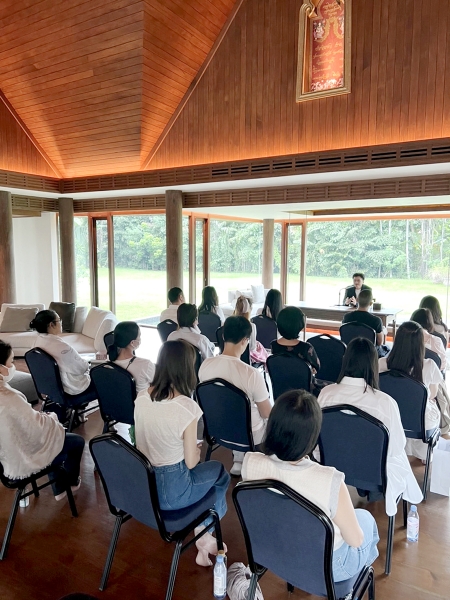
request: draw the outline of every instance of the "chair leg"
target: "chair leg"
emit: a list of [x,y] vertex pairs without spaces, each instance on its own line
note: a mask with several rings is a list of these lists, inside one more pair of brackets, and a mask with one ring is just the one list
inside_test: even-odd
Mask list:
[[385,575],[389,575],[391,571],[391,565],[393,545],[394,530],[395,522],[395,515],[389,517],[388,525],[388,529],[387,546],[386,552]]
[[403,499],[402,503],[403,505],[403,526],[406,527],[407,525],[408,504],[408,502],[407,501]]
[[31,482],[32,487],[34,494],[34,495],[36,498],[40,495],[36,480],[33,479]]
[[118,540],[122,523],[123,521],[123,517],[119,515],[116,519],[112,537],[110,544],[106,561],[99,589],[102,591],[106,588],[108,579],[112,564]]
[[287,590],[289,594],[294,593],[294,586],[288,582],[287,585]]
[[224,549],[223,548],[223,541],[220,523],[220,521],[218,516],[215,512],[214,521],[214,525],[217,543],[217,547],[219,551]]
[[247,600],[254,600],[255,596],[258,578],[257,574],[256,573],[252,573],[252,575],[249,586],[247,594]]
[[182,542],[180,539],[176,544],[172,560],[170,572],[168,585],[166,593],[165,600],[171,600],[172,598],[173,592],[177,571],[180,556],[182,547]]
[[78,517],[78,513],[73,495],[70,485],[68,485],[66,489],[68,501],[71,511],[73,517]]
[[71,408],[70,411],[70,415],[68,429],[68,433],[71,433],[73,429],[74,424],[75,414],[76,413],[75,409]]
[[10,513],[7,526],[4,537],[2,547],[0,553],[0,560],[4,560],[6,557],[16,518],[18,510],[20,500],[23,489],[17,489],[15,495],[12,507]]
[[370,577],[368,590],[369,600],[375,600],[375,581],[374,574],[373,570],[372,570],[369,576]]
[[423,498],[425,501],[427,497],[427,493],[428,481],[430,464],[432,452],[432,448],[430,444],[428,446],[426,462],[425,469],[423,485],[422,494],[423,492]]

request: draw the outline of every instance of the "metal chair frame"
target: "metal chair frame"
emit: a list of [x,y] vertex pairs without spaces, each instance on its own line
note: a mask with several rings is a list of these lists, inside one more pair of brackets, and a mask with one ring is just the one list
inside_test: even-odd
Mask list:
[[[266,349],[270,350],[272,341],[277,339],[277,324],[275,320],[268,317],[264,315],[260,314],[252,318],[251,322],[255,324],[256,328],[256,338],[262,345]],[[273,334],[267,336],[267,332],[270,326],[273,330]]]
[[[291,389],[304,389],[311,392],[312,380],[312,370],[311,365],[299,356],[286,352],[287,353],[273,355],[269,356],[266,363],[268,372],[271,380],[274,399],[275,400],[283,393]],[[275,365],[279,360],[291,361],[290,369],[297,374],[303,369],[308,377],[307,386],[299,385],[294,388],[290,387],[282,390],[276,389],[279,385],[275,383],[277,381],[277,377]]]
[[216,314],[211,312],[203,311],[198,313],[198,325],[200,332],[208,338],[212,342],[217,346],[217,338],[216,333],[217,329],[221,326],[221,321],[220,317]]
[[166,342],[168,337],[172,332],[177,330],[178,326],[176,322],[175,322],[170,319],[166,319],[160,322],[157,326],[157,330],[160,337],[162,343]]
[[329,377],[324,377],[321,373],[326,372],[326,368],[330,369],[329,365],[327,365],[327,358],[328,356],[325,351],[326,349],[330,351],[332,346],[341,353],[341,364],[346,348],[346,344],[342,341],[331,335],[327,334],[322,334],[311,337],[308,341],[314,348],[319,359],[321,367],[315,377],[328,381],[336,382],[340,371],[330,379]]
[[[363,337],[370,340],[375,346],[376,342],[376,331],[366,324],[355,321],[350,321],[340,326],[339,330],[341,339],[344,343],[348,345],[351,341],[357,337]],[[345,334],[349,326],[357,327],[361,329],[361,335],[355,335],[351,337],[347,337]]]

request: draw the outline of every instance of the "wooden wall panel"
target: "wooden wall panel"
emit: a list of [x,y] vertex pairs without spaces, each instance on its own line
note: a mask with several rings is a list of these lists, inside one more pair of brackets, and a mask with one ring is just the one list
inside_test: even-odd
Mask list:
[[450,134],[450,0],[357,0],[353,1],[352,94],[296,104],[295,87],[299,9],[303,0],[245,0],[204,75],[148,166],[153,169],[307,152],[444,137]]

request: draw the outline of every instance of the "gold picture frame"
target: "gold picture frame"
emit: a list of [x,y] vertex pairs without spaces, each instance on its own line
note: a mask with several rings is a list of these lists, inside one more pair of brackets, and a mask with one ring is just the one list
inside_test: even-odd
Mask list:
[[345,11],[344,16],[344,69],[343,86],[336,88],[321,90],[317,91],[308,89],[309,85],[310,62],[312,49],[310,19],[317,16],[317,10],[324,0],[304,0],[303,4],[300,9],[298,50],[297,80],[296,89],[296,101],[301,102],[327,97],[351,93],[351,38],[352,16],[352,0],[335,0],[336,4],[344,7]]

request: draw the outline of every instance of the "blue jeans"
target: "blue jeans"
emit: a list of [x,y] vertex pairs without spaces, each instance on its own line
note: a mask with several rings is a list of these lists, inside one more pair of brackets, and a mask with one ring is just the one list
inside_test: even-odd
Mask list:
[[[230,476],[226,471],[221,463],[216,461],[210,461],[196,465],[193,469],[188,469],[184,460],[176,464],[154,468],[161,510],[176,510],[190,506],[201,500],[208,493],[211,488],[215,488],[216,500],[214,507],[220,519],[225,515],[227,509],[226,494],[230,480]],[[210,518],[204,522],[205,526],[211,523]]]
[[379,555],[377,545],[379,539],[377,525],[372,515],[367,511],[363,509],[356,509],[356,515],[360,526],[364,534],[364,540],[360,547],[354,548],[345,543],[333,553],[333,578],[335,582],[343,581],[349,579],[361,571],[363,567],[371,565]]
[[[63,447],[60,453],[55,458],[51,464],[58,468],[63,465],[68,474],[68,478],[71,486],[76,486],[80,472],[80,465],[85,444],[84,439],[79,435],[71,433],[66,433]],[[58,478],[52,485],[54,496],[58,495],[64,491],[64,485]]]

